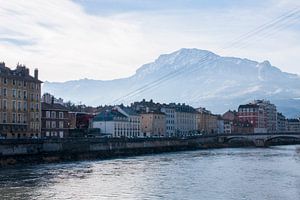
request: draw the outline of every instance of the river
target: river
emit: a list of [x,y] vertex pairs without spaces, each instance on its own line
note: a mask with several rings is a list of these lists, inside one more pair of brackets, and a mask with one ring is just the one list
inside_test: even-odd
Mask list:
[[27,199],[70,199],[74,200],[95,199],[135,199],[139,200],[146,199],[175,199],[182,200],[186,199],[221,200],[300,200],[300,146],[278,146],[267,148],[235,148],[202,150],[170,153],[124,158],[93,161],[86,161],[52,164],[44,164],[6,169],[0,169],[0,200]]

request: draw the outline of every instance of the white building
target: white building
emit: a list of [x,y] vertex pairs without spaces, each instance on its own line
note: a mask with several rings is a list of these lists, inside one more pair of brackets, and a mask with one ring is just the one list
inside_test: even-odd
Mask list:
[[197,130],[197,123],[196,116],[197,118],[197,113],[194,108],[191,107],[184,104],[170,104],[164,107],[160,110],[166,114],[166,120],[167,134],[169,134],[169,136],[185,136],[194,134]]
[[118,107],[112,108],[114,109],[104,111],[98,114],[93,120],[92,124],[93,128],[99,128],[102,134],[107,134],[112,136],[110,137],[140,137],[141,135],[140,124],[140,116],[133,111],[127,108],[123,108],[116,106]]
[[174,108],[164,107],[162,109],[161,107],[161,112],[165,113],[166,125],[166,136],[173,137],[171,136],[175,136],[175,110]]
[[224,120],[219,116],[218,115],[217,124],[217,132],[218,134],[222,134],[225,133],[225,127]]

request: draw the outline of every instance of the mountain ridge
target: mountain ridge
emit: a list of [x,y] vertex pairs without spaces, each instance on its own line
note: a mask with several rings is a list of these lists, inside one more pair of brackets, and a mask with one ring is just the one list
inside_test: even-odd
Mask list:
[[[238,105],[257,98],[269,99],[278,105],[280,111],[287,113],[288,116],[298,116],[300,112],[299,104],[300,106],[300,79],[299,75],[283,72],[279,68],[272,66],[269,61],[257,62],[246,58],[228,57],[223,57],[206,50],[184,48],[169,54],[164,54],[160,56],[152,62],[142,65],[131,77],[102,81],[104,80],[83,79],[64,82],[45,82],[43,86],[43,91],[48,92],[65,99],[79,102],[83,102],[90,105],[112,104],[117,99],[121,97],[125,97],[123,103],[128,104],[133,101],[144,99],[154,99],[161,102],[181,102],[188,103],[194,106],[204,106],[209,108],[215,112],[221,113],[229,109],[237,108]],[[131,96],[125,96],[135,90],[137,95]],[[140,91],[139,88],[145,88]]]

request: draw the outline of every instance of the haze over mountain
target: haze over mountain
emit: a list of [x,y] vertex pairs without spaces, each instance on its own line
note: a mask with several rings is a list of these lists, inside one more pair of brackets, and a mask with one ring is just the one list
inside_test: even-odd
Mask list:
[[43,86],[43,92],[49,92],[59,97],[76,102],[80,102],[90,105],[116,104],[121,102],[127,104],[136,100],[149,99],[160,102],[177,102],[186,103],[196,107],[205,107],[216,113],[222,113],[229,109],[237,109],[239,104],[246,103],[254,99],[267,99],[276,104],[279,111],[290,117],[300,116],[300,76],[284,72],[273,66],[268,61],[258,62],[245,59],[230,57],[223,57],[208,51],[196,49],[181,49],[170,54],[161,55],[154,62],[141,66],[133,76],[126,78],[106,81],[85,79],[79,80],[69,81],[61,83],[55,82],[45,82]]

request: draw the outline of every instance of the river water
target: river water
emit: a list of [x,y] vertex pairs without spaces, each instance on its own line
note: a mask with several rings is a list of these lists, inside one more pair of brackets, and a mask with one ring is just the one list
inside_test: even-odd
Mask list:
[[300,150],[300,146],[278,146],[269,148],[239,148],[217,149],[169,153],[116,159],[93,161],[84,161],[68,163],[48,164],[29,166],[0,170],[0,199],[70,199],[74,200],[95,199],[175,199],[182,200],[186,199],[221,200],[226,200],[230,199],[237,200],[300,200]]

